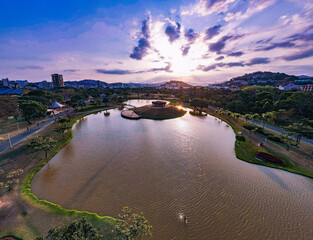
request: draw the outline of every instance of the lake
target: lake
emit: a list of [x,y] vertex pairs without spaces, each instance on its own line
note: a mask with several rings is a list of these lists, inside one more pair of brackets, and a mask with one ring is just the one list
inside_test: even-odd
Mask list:
[[[107,118],[102,112],[84,117],[73,126],[73,139],[35,175],[31,185],[33,193],[41,199],[47,200],[69,209],[83,210],[116,217],[124,206],[128,206],[136,212],[142,211],[153,227],[153,239],[192,239],[196,240],[213,239],[313,239],[313,181],[305,177],[276,169],[250,164],[236,158],[234,150],[235,135],[231,127],[212,116],[202,117],[193,116],[188,113],[181,118],[159,121],[145,119],[133,120],[122,118],[119,110],[113,109]],[[130,104],[138,106],[146,105],[152,101],[145,100],[130,100]],[[182,223],[179,219],[180,212],[187,216],[187,224]]]

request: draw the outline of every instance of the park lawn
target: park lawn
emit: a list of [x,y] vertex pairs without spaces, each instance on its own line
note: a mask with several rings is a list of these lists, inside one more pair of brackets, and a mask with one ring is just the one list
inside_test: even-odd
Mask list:
[[[252,138],[249,131],[242,126],[244,122],[239,119],[236,121],[232,118],[225,115],[221,115],[217,114],[214,110],[210,109],[205,109],[208,114],[212,115],[221,119],[229,124],[233,129],[237,136],[239,132],[246,137],[246,141],[244,142],[236,140],[235,143],[235,151],[236,157],[240,159],[251,163],[284,170],[294,173],[302,175],[313,178],[313,165],[304,165],[299,162],[303,157],[310,159],[311,157],[309,148],[304,151],[288,151],[284,148],[283,144],[279,144],[269,141],[268,144],[272,147],[260,147],[258,143],[262,142],[264,137],[260,134],[256,134]],[[266,152],[278,157],[284,161],[281,165],[257,159],[255,154],[258,151]]]

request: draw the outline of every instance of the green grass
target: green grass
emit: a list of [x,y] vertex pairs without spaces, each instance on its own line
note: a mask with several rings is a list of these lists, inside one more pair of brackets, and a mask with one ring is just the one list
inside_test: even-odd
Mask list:
[[[244,142],[235,140],[235,153],[237,158],[244,161],[251,163],[265,166],[279,169],[287,171],[308,177],[313,178],[313,172],[306,170],[281,153],[268,149],[266,150],[260,147],[258,148],[248,141]],[[278,157],[284,161],[281,165],[260,160],[256,158],[256,152],[259,151],[266,152]],[[240,124],[230,122],[225,116],[222,117],[212,111],[207,113],[221,119],[231,126],[236,135],[237,135],[240,130]],[[247,139],[249,137],[245,136]]]
[[[49,211],[59,216],[65,216],[78,218],[85,217],[96,227],[100,229],[106,229],[105,233],[109,234],[108,229],[111,229],[111,226],[115,223],[116,219],[106,216],[99,216],[98,214],[85,211],[81,211],[73,210],[66,209],[57,204],[55,204],[45,200],[41,200],[31,192],[31,182],[35,174],[54,156],[70,141],[73,135],[72,130],[70,130],[65,139],[60,139],[57,144],[52,153],[50,153],[48,158],[43,161],[28,173],[21,183],[20,188],[20,193],[22,198],[28,201],[29,204],[35,207],[37,207],[47,211]],[[83,114],[77,117],[71,121],[72,126],[80,119],[95,112],[91,112],[89,113]]]

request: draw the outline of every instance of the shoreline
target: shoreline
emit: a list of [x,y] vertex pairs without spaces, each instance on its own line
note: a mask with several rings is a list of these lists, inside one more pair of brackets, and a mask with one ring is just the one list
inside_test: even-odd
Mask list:
[[[247,159],[247,156],[243,156],[248,153],[242,151],[243,149],[242,145],[245,144],[249,144],[247,143],[240,143],[240,141],[236,139],[235,140],[235,148],[234,146],[235,154],[236,158],[243,161],[253,164],[259,165],[276,169],[282,170],[288,172],[306,177],[313,179],[313,172],[306,172],[308,173],[299,170],[286,167],[279,165],[274,165],[273,163],[261,161],[256,159],[255,152],[259,150],[253,146],[254,156],[254,157],[250,156],[250,159]],[[239,131],[231,122],[226,119],[222,118],[216,114],[217,115],[215,115],[213,110],[207,109],[209,110],[205,110],[206,113],[223,121],[229,125],[233,130],[236,136]],[[273,153],[265,149],[261,149],[261,151],[265,151],[270,153],[271,154],[278,155],[280,156],[278,157],[283,159],[283,161],[287,161],[286,157],[284,155],[276,153],[276,152]]]
[[[95,227],[103,226],[106,228],[110,228],[116,221],[116,219],[112,217],[108,216],[101,216],[96,213],[91,212],[87,211],[81,211],[73,209],[67,209],[62,207],[62,206],[46,200],[41,200],[35,195],[31,191],[31,182],[35,174],[43,167],[62,149],[69,143],[73,136],[72,128],[78,120],[89,115],[107,110],[117,108],[115,107],[110,108],[92,111],[81,115],[75,118],[71,122],[71,129],[69,130],[69,134],[65,139],[60,141],[59,144],[56,148],[50,155],[50,156],[34,168],[25,176],[20,185],[18,190],[20,195],[22,199],[26,200],[29,204],[35,207],[42,208],[46,211],[50,211],[50,212],[60,216],[77,217],[85,217],[93,223]],[[295,170],[286,168],[282,166],[274,166],[266,162],[256,161],[256,158],[252,159],[248,159],[240,153],[242,146],[236,138],[235,143],[234,149],[236,158],[242,161],[262,166],[269,167],[286,171],[295,174],[310,178],[313,178],[313,172],[311,175]],[[214,114],[213,109],[211,112],[206,109],[205,112],[211,116],[216,118],[228,124],[233,130],[236,136],[240,130],[229,121],[219,116]],[[256,151],[258,149],[253,149]],[[187,107],[185,108],[192,109]]]
[[85,217],[95,225],[93,226],[99,227],[100,225],[106,228],[110,228],[116,220],[115,218],[108,216],[101,216],[96,213],[91,212],[87,211],[81,211],[73,209],[68,209],[64,208],[60,205],[46,200],[39,199],[36,195],[32,193],[31,188],[31,183],[35,174],[43,167],[62,149],[69,143],[73,136],[72,128],[77,122],[79,120],[91,114],[92,114],[115,108],[116,107],[112,107],[99,110],[92,111],[81,115],[75,118],[71,122],[71,129],[69,130],[69,134],[65,139],[60,141],[58,146],[56,148],[45,160],[35,167],[25,176],[20,185],[18,190],[21,197],[31,205],[35,207],[42,208],[45,210],[60,216],[75,217]]

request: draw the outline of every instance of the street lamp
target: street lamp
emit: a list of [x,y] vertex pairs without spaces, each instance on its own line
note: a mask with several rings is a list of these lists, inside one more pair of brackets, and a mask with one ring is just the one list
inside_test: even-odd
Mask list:
[[9,148],[12,148],[12,145],[11,140],[9,134],[7,134],[8,136],[9,144]]

